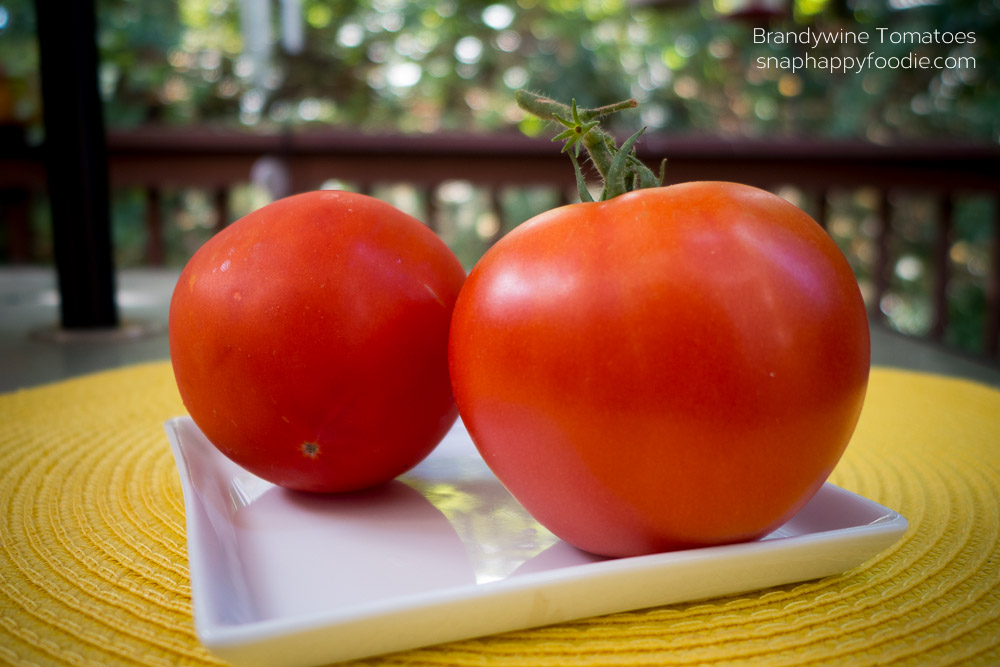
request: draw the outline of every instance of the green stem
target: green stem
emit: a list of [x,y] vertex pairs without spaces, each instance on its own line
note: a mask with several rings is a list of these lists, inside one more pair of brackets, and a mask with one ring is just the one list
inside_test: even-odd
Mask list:
[[607,181],[611,177],[610,172],[616,149],[613,139],[599,128],[596,132],[592,131],[585,136],[582,142],[591,160],[597,169],[603,181]]
[[591,200],[575,155],[581,143],[603,180],[602,200],[606,200],[637,188],[655,187],[661,184],[663,179],[663,165],[659,178],[636,157],[634,146],[643,130],[629,138],[619,149],[614,139],[600,127],[600,119],[615,112],[638,107],[636,100],[630,99],[604,106],[586,109],[578,109],[574,101],[570,106],[529,91],[520,90],[515,93],[515,100],[522,109],[541,119],[556,122],[566,128],[554,141],[567,141],[564,150],[573,149],[572,157],[582,202]]
[[[515,92],[515,99],[518,105],[523,109],[542,119],[553,121],[560,117],[566,118],[572,114],[572,107],[530,91],[522,89]],[[634,99],[629,99],[620,102],[590,109],[578,109],[579,118],[584,121],[592,121],[615,112],[638,107],[638,102]]]

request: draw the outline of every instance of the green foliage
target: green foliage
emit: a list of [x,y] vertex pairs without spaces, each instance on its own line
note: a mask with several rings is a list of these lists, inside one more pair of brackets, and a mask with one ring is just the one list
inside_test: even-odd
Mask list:
[[[404,0],[302,0],[298,20],[304,36],[301,49],[283,45],[282,3],[270,2],[269,39],[259,44],[250,39],[239,0],[98,0],[101,78],[110,126],[152,123],[219,123],[259,130],[315,123],[376,131],[431,132],[444,129],[494,131],[519,123],[533,135],[539,124],[524,121],[513,102],[513,90],[526,87],[587,108],[634,96],[642,105],[642,123],[652,131],[663,130],[746,136],[782,134],[865,138],[877,141],[941,135],[991,142],[1000,137],[997,115],[1000,93],[995,66],[1000,46],[1000,10],[996,3],[973,0],[927,3],[874,0],[794,0],[786,13],[763,24],[742,20],[721,10],[741,5],[739,0],[698,1],[634,6],[621,0],[501,0],[495,2]],[[974,56],[977,66],[954,70],[896,68],[841,74],[811,68],[796,72],[758,66],[758,57],[803,55],[799,44],[753,43],[755,26],[771,31],[922,31],[975,32],[976,42],[968,45],[869,44],[814,49],[817,55],[955,55]],[[3,82],[18,106],[16,122],[36,126],[40,123],[33,7],[31,0],[0,0],[6,20],[0,29]]]

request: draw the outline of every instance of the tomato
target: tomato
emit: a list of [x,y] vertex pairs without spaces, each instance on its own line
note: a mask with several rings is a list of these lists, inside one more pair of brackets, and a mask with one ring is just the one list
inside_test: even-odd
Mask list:
[[319,191],[288,197],[268,205],[230,225],[206,242],[186,264],[173,294],[169,316],[170,354],[179,391],[191,418],[222,453],[257,476],[289,489],[322,492],[355,490],[388,481],[423,460],[458,418],[447,372],[447,337],[452,310],[466,273],[448,247],[424,224],[384,202],[364,195],[334,191]]
[[855,276],[834,242],[809,215],[775,195],[742,184],[697,182],[636,190],[602,202],[573,204],[546,212],[517,227],[491,248],[471,271],[455,306],[450,337],[450,371],[459,412],[483,458],[516,499],[543,525],[564,540],[584,550],[608,556],[625,556],[751,540],[767,535],[796,513],[819,489],[846,448],[860,414],[868,381],[870,349],[867,315]]

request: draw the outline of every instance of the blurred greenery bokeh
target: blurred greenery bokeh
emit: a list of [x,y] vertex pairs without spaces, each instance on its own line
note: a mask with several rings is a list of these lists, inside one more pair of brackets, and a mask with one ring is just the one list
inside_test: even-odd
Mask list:
[[[514,105],[513,90],[525,87],[588,107],[634,96],[641,110],[615,120],[628,132],[643,124],[651,131],[742,138],[819,138],[891,143],[931,140],[995,145],[1000,138],[1000,90],[997,49],[1000,44],[1000,0],[663,0],[659,2],[604,0],[403,1],[399,0],[97,0],[101,62],[99,78],[110,129],[156,125],[213,125],[260,133],[317,126],[385,133],[500,132],[516,126],[530,136],[547,132]],[[874,43],[815,50],[819,55],[941,56],[974,58],[958,69],[869,68],[860,73],[760,68],[758,57],[803,55],[802,44],[753,43],[754,27],[777,31],[903,32],[974,33],[973,44]],[[893,193],[893,263],[889,291],[878,306],[898,330],[919,335],[928,332],[935,203],[924,193]],[[995,199],[974,193],[955,200],[949,341],[963,348],[980,349]],[[0,0],[0,125],[19,127],[29,145],[43,142],[33,1]],[[829,193],[829,229],[854,265],[864,289],[871,293],[878,193],[863,189]],[[447,239],[470,265],[498,227],[481,204],[490,195],[469,184],[456,183],[439,196]],[[195,190],[163,191],[168,264],[182,264],[216,223],[208,194]],[[142,192],[115,192],[114,230],[118,265],[142,264],[145,235]],[[551,192],[504,192],[500,198],[506,220],[520,221],[556,202]],[[41,205],[33,219],[36,260],[52,260],[45,210]],[[387,188],[377,194],[418,215],[427,205],[407,189]],[[262,194],[242,185],[231,194],[234,217],[263,203]],[[810,210],[804,194],[790,190],[782,193]]]
[[[512,91],[525,86],[588,106],[635,96],[642,105],[642,122],[652,130],[747,136],[770,135],[856,137],[882,142],[915,137],[944,136],[995,143],[1000,136],[1000,88],[997,77],[1000,9],[996,0],[683,0],[631,4],[622,0],[511,0],[493,3],[464,0],[366,0],[353,2],[325,0],[98,0],[100,79],[110,127],[157,123],[216,123],[260,130],[315,124],[411,133],[454,129],[492,131],[523,121],[512,100]],[[757,68],[757,57],[801,55],[800,44],[753,44],[752,27],[778,31],[820,30],[870,33],[870,45],[819,49],[817,55],[861,55],[873,49],[880,55],[972,56],[977,66],[957,69],[869,69],[859,74]],[[1,121],[15,121],[41,133],[33,1],[0,1],[0,57],[6,100]],[[975,32],[974,44],[875,44],[879,27],[891,32]],[[765,23],[740,11],[761,3],[779,8]]]

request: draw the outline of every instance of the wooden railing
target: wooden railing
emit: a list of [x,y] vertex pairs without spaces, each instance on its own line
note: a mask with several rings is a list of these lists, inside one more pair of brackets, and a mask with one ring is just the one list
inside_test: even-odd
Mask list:
[[[205,129],[151,129],[111,132],[108,137],[109,168],[112,188],[143,188],[146,197],[147,263],[163,263],[164,221],[159,203],[164,188],[196,187],[213,192],[219,225],[229,222],[229,191],[235,184],[246,183],[255,164],[265,155],[278,162],[287,178],[287,192],[310,190],[330,179],[348,181],[364,192],[382,183],[406,183],[426,192],[427,222],[433,226],[437,217],[434,192],[445,182],[460,180],[484,186],[495,193],[508,186],[550,186],[569,199],[575,187],[571,168],[555,144],[518,135],[503,136],[461,135],[376,136],[336,131],[304,132],[261,136]],[[933,278],[931,339],[942,340],[948,328],[948,288],[951,272],[949,255],[953,233],[953,200],[973,192],[993,199],[993,218],[981,222],[992,230],[990,269],[986,280],[982,356],[997,360],[1000,341],[1000,218],[1000,151],[993,147],[921,142],[889,147],[857,142],[727,139],[647,135],[640,144],[639,155],[653,166],[668,156],[667,183],[695,180],[732,180],[771,189],[790,185],[810,195],[816,219],[826,225],[830,191],[846,188],[870,188],[878,193],[877,217],[880,221],[873,269],[873,315],[888,287],[894,262],[891,194],[899,191],[920,192],[936,200],[932,260]],[[11,260],[16,261],[26,250],[25,193],[45,191],[45,173],[39,151],[10,145],[0,148],[0,205],[7,227]],[[499,215],[501,223],[494,236],[499,238],[515,221],[506,221]]]

